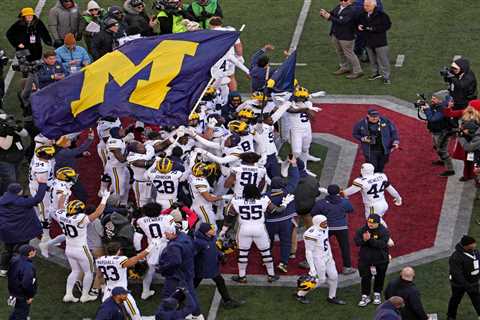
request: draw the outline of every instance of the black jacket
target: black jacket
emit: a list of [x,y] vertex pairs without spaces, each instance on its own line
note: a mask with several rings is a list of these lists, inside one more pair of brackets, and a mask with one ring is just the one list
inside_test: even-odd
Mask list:
[[387,286],[384,293],[385,295],[385,299],[388,299],[393,296],[399,296],[403,298],[405,303],[405,307],[400,310],[402,316],[402,320],[427,320],[428,316],[424,310],[421,300],[419,291],[413,282],[404,280],[400,277],[399,277],[390,281]]
[[467,106],[469,101],[477,98],[477,83],[476,76],[470,68],[470,64],[468,60],[464,58],[460,58],[454,61],[461,69],[461,74],[450,79],[449,84],[449,91],[450,95],[453,99],[454,103],[454,109],[462,109]]
[[[389,261],[389,251],[387,243],[390,237],[389,232],[381,223],[377,229],[369,229],[368,225],[363,226],[357,230],[354,239],[355,244],[360,247],[359,258],[359,265],[368,266],[377,264],[386,263]],[[372,237],[367,241],[363,241],[363,232],[369,231]]]
[[115,40],[114,34],[111,31],[102,29],[101,31],[94,35],[92,42],[92,50],[93,60],[97,60],[106,54],[113,51]]
[[[133,8],[130,3],[132,1],[127,0],[124,4],[125,17],[124,20],[127,25],[127,33],[132,34],[140,33],[143,37],[150,36],[156,35],[155,34],[152,28],[149,24],[150,18],[144,11],[140,12],[140,13]],[[136,30],[130,32],[128,30]]]
[[[23,19],[20,19],[11,26],[6,32],[6,36],[11,45],[17,50],[24,50],[18,47],[19,44],[23,44],[30,52],[30,56],[26,59],[30,61],[39,60],[42,56],[42,41],[50,47],[53,43],[52,39],[44,23],[39,19],[35,17],[34,18],[31,23],[27,24]],[[30,40],[34,40],[33,44]]]
[[389,17],[386,13],[375,8],[372,14],[369,17],[367,12],[362,12],[359,16],[359,25],[364,25],[364,32],[366,44],[366,47],[375,48],[387,46],[387,30],[389,30],[391,26],[391,21]]
[[475,250],[471,253],[464,250],[462,245],[458,243],[455,248],[454,253],[450,256],[449,261],[449,270],[451,285],[457,287],[462,287],[468,290],[478,288],[480,273],[479,267],[480,255],[479,251]]
[[340,13],[341,6],[337,5],[330,13],[330,17],[329,19],[332,23],[330,34],[334,36],[339,40],[347,40],[349,41],[354,40],[355,36],[356,24],[355,17],[356,19],[356,13],[353,5],[346,6]]
[[36,270],[31,260],[25,256],[17,255],[10,261],[10,266],[8,272],[8,287],[10,295],[21,298],[29,299],[34,297],[37,291],[37,287]]

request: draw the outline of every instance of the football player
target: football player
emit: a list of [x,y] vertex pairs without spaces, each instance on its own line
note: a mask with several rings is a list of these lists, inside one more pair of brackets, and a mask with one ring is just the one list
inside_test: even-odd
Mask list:
[[87,225],[99,217],[103,212],[110,193],[106,190],[102,195],[101,203],[92,214],[85,215],[86,206],[83,202],[76,200],[69,202],[65,209],[62,209],[52,213],[52,218],[58,222],[61,227],[66,238],[66,242],[65,253],[71,268],[71,271],[67,279],[66,288],[66,293],[62,300],[65,302],[79,302],[78,298],[74,297],[73,290],[75,283],[80,277],[83,271],[83,277],[82,294],[79,301],[83,303],[90,301],[96,300],[97,296],[88,294],[93,281],[94,265],[94,261],[87,244]]
[[280,207],[273,205],[267,196],[262,196],[258,187],[252,184],[248,184],[244,186],[242,197],[232,199],[229,206],[222,229],[219,235],[220,238],[224,238],[225,234],[233,225],[237,217],[239,226],[237,235],[239,252],[238,261],[239,274],[232,277],[232,280],[241,283],[247,283],[246,270],[248,263],[248,254],[253,242],[262,255],[262,261],[267,270],[268,278],[268,282],[273,282],[279,279],[274,270],[273,259],[271,254],[269,237],[265,227],[265,211],[273,212],[284,210],[289,203],[294,200],[294,196],[290,194],[284,197]]
[[[305,247],[305,256],[309,266],[309,275],[317,280],[315,288],[326,282],[328,283],[329,290],[327,302],[340,305],[345,305],[346,303],[340,299],[336,298],[336,294],[338,282],[338,276],[329,241],[327,218],[322,215],[315,215],[312,219],[313,224],[310,228],[306,230],[303,236]],[[298,290],[295,298],[300,302],[306,304],[311,302],[305,297],[309,290]]]
[[130,179],[130,174],[127,167],[126,146],[125,138],[126,136],[126,132],[124,128],[118,127],[110,128],[110,138],[108,138],[106,146],[107,150],[107,160],[105,168],[106,173],[112,180],[112,191],[119,196],[123,205],[127,204],[130,185],[129,183]]
[[254,146],[254,135],[250,132],[248,124],[243,121],[235,120],[228,123],[228,128],[230,132],[238,134],[240,137],[240,142],[239,144],[243,151],[244,152],[253,152],[255,151]]
[[102,167],[104,168],[106,164],[107,160],[107,154],[106,143],[110,135],[110,129],[114,127],[120,127],[121,125],[119,118],[109,117],[103,117],[98,121],[96,130],[99,138],[99,141],[97,145],[97,152],[102,162]]
[[228,189],[233,187],[233,192],[235,197],[241,197],[243,194],[243,190],[245,185],[250,184],[256,185],[260,190],[263,190],[265,183],[266,169],[262,166],[256,165],[261,156],[254,152],[246,152],[240,155],[241,163],[239,166],[231,168],[230,175],[225,182],[224,186]]
[[[128,282],[127,269],[132,267],[149,254],[149,247],[135,256],[130,258],[126,257],[122,253],[121,245],[116,242],[111,242],[107,247],[107,255],[101,257],[96,260],[96,264],[98,269],[102,274],[106,282],[106,286],[102,301],[103,302],[111,296],[113,288],[118,287],[128,288]],[[136,320],[141,320],[142,318],[139,310],[132,296],[129,293],[127,300],[123,303],[125,308],[131,319]]]
[[144,178],[147,170],[151,166],[154,161],[155,153],[154,147],[150,144],[145,145],[137,141],[135,141],[129,144],[129,151],[127,158],[127,162],[132,170],[133,174],[134,182],[133,186],[136,203],[138,208],[142,207],[150,201],[152,195],[151,182]]

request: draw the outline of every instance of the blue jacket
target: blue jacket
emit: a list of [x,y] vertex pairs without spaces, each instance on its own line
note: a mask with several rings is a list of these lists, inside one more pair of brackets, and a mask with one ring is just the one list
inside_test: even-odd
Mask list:
[[[394,144],[399,143],[399,139],[398,132],[396,127],[391,121],[384,117],[380,117],[378,124],[380,128],[381,137],[384,151],[384,154],[389,154]],[[362,150],[365,155],[369,153],[370,144],[361,142],[362,137],[370,136],[368,121],[366,117],[357,123],[354,127],[353,132],[353,137],[361,144]]]
[[195,233],[195,237],[194,242],[196,254],[195,255],[195,278],[213,278],[220,273],[219,264],[219,260],[222,255],[216,246],[216,237],[210,237],[201,232],[198,229]]
[[375,315],[374,320],[400,320],[402,319],[400,314],[399,314],[397,310],[390,301],[386,301],[377,308]]
[[37,287],[36,270],[31,260],[25,256],[17,255],[12,258],[8,272],[8,287],[10,295],[17,297],[20,297],[28,299],[32,298],[36,295]]
[[77,60],[80,62],[72,66],[76,68],[77,73],[83,67],[91,63],[91,59],[87,52],[84,48],[77,45],[73,51],[71,51],[64,45],[55,50],[57,61],[58,63],[62,64],[67,76],[71,73],[71,67],[69,63],[70,61]]
[[177,237],[174,239],[169,241],[166,247],[163,251],[160,257],[157,269],[166,279],[171,278],[180,281],[184,281],[187,283],[193,281],[194,275],[194,245],[192,239],[187,235],[181,232],[177,232]]
[[160,306],[155,315],[155,320],[184,320],[186,316],[190,314],[195,311],[195,304],[192,295],[187,289],[185,292],[185,305],[181,309],[175,310],[168,310],[164,309],[163,305]]
[[66,75],[66,73],[63,67],[60,63],[59,64],[58,62],[53,65],[48,65],[45,63],[42,64],[37,74],[38,75],[39,87],[41,89],[46,86],[56,81],[55,79],[54,81],[54,75],[57,74],[62,74]]
[[440,133],[451,128],[450,120],[447,116],[446,118],[443,112],[448,102],[444,101],[441,105],[431,105],[430,108],[426,108],[424,111],[427,121],[427,128],[433,133]]
[[[288,176],[287,185],[281,189],[273,189],[267,194],[274,205],[280,206],[283,198],[288,194],[294,194],[296,190],[300,180],[300,176],[299,172],[298,167],[290,166],[288,170]],[[286,208],[283,212],[269,213],[266,214],[266,223],[278,222],[287,220],[293,218],[296,214],[296,208],[295,201],[292,201]]]
[[118,304],[111,297],[106,300],[102,304],[99,308],[96,315],[95,320],[123,320],[125,319],[125,315],[120,305]]
[[40,184],[37,192],[34,197],[26,197],[8,192],[5,193],[0,199],[0,241],[7,243],[14,243],[27,242],[42,234],[42,226],[33,207],[43,200],[43,199],[47,190],[47,184]]
[[[260,49],[252,55],[251,60],[250,68],[251,86],[252,91],[262,91],[265,86],[266,82],[266,75],[267,69],[258,66],[257,63],[260,58],[265,54],[264,48]],[[272,68],[270,68],[270,75],[274,74]]]
[[330,230],[339,230],[348,229],[347,214],[353,212],[353,207],[349,201],[337,195],[327,195],[326,197],[317,201],[311,211],[311,215],[313,216],[321,214],[327,217],[328,226]]
[[76,168],[76,158],[81,157],[84,152],[88,150],[92,143],[94,139],[86,139],[79,147],[73,148],[59,148],[59,151],[55,155],[55,169],[54,167],[55,173],[59,169],[63,167],[69,167]]

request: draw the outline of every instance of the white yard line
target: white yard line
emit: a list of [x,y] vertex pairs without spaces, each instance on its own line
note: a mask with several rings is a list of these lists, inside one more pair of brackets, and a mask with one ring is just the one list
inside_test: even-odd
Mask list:
[[[10,65],[9,69],[5,78],[5,96],[13,79],[15,72]],[[39,0],[34,10],[37,17],[40,17],[42,11],[46,3],[46,0]],[[16,58],[15,58],[13,62],[16,62]]]
[[207,320],[215,320],[217,315],[218,311],[221,301],[221,296],[217,288],[215,291],[212,301],[209,311],[208,315]]
[[405,55],[401,54],[398,54],[396,60],[395,67],[402,67],[404,63],[405,59]]
[[303,30],[308,14],[311,4],[312,0],[304,0],[304,4],[303,5],[297,21],[296,27],[293,35],[289,49],[289,53],[290,52],[296,49],[300,40]]
[[[308,65],[305,63],[296,63],[297,68],[298,67],[303,67]],[[278,63],[274,62],[273,63],[269,63],[269,65],[275,66],[279,66],[283,64],[282,63]]]

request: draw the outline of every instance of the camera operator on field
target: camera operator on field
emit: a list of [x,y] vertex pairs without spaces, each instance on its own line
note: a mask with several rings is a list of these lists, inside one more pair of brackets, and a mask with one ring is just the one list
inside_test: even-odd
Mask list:
[[452,63],[450,69],[446,68],[440,72],[444,79],[448,84],[448,90],[450,95],[453,99],[454,105],[453,109],[459,110],[467,107],[469,101],[477,98],[477,83],[476,76],[470,68],[470,61],[464,58],[459,58]]
[[450,119],[444,115],[443,110],[447,107],[450,100],[447,90],[442,90],[432,94],[430,104],[424,100],[418,100],[414,105],[425,114],[426,118],[421,120],[427,120],[427,128],[432,135],[434,148],[440,160],[431,161],[433,165],[444,165],[446,170],[439,175],[445,177],[451,176],[455,174],[451,158],[448,149],[448,145],[449,139],[452,135],[453,131],[453,127],[450,122]]
[[64,80],[66,74],[64,69],[62,65],[56,61],[56,55],[55,51],[46,51],[43,56],[44,57],[43,62],[38,72],[39,90],[46,86],[56,81]]

